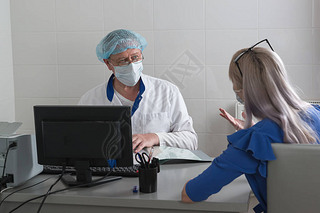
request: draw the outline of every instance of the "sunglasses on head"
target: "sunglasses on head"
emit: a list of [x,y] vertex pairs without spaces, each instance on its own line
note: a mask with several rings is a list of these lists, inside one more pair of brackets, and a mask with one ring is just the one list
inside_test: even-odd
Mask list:
[[243,76],[243,75],[238,62],[241,57],[250,51],[255,47],[261,43],[263,42],[267,42],[267,43],[272,51],[274,51],[274,50],[268,40],[269,39],[265,39],[263,40],[262,40],[250,47],[245,51],[239,54],[234,60],[234,62],[237,66],[239,70],[241,76]]

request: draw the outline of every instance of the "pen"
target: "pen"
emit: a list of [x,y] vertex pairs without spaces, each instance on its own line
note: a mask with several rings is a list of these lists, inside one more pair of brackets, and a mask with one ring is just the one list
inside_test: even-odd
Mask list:
[[150,164],[150,160],[151,161],[154,150],[154,147],[152,147],[148,157],[148,164]]

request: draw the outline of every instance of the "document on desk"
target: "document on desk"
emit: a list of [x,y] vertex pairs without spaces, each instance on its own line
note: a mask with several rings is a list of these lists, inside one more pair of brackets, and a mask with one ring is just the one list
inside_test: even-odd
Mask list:
[[159,159],[160,160],[160,164],[183,163],[200,162],[211,162],[213,159],[206,154],[200,150],[193,150],[183,149],[174,147],[160,146],[156,146],[158,147],[154,147],[154,151],[153,156]]

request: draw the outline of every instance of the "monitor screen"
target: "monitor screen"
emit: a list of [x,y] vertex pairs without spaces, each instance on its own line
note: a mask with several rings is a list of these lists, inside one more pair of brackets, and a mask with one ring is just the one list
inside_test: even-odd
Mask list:
[[111,163],[117,166],[133,166],[131,118],[131,111],[129,106],[63,106],[55,105],[51,106],[45,105],[34,106],[35,129],[38,159],[38,163],[44,165],[71,166],[75,166],[76,169],[84,166],[113,166]]

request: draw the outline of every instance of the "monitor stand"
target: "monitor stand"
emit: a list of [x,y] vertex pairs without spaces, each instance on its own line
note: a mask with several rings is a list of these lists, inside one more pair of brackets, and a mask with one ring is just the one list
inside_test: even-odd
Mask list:
[[77,181],[74,177],[69,174],[65,174],[61,179],[61,181],[65,184],[69,186],[89,187],[98,185],[113,181],[122,179],[122,177],[118,176],[108,176],[102,179],[97,181],[96,180],[92,180],[91,182],[84,183],[86,182],[81,182]]
[[96,180],[92,180],[92,172],[89,167],[89,162],[87,161],[76,161],[75,164],[76,174],[76,178],[75,178],[69,174],[64,174],[61,179],[63,183],[69,186],[80,186],[89,187],[98,185],[117,180],[121,179],[123,177],[115,176],[110,176],[99,178]]

